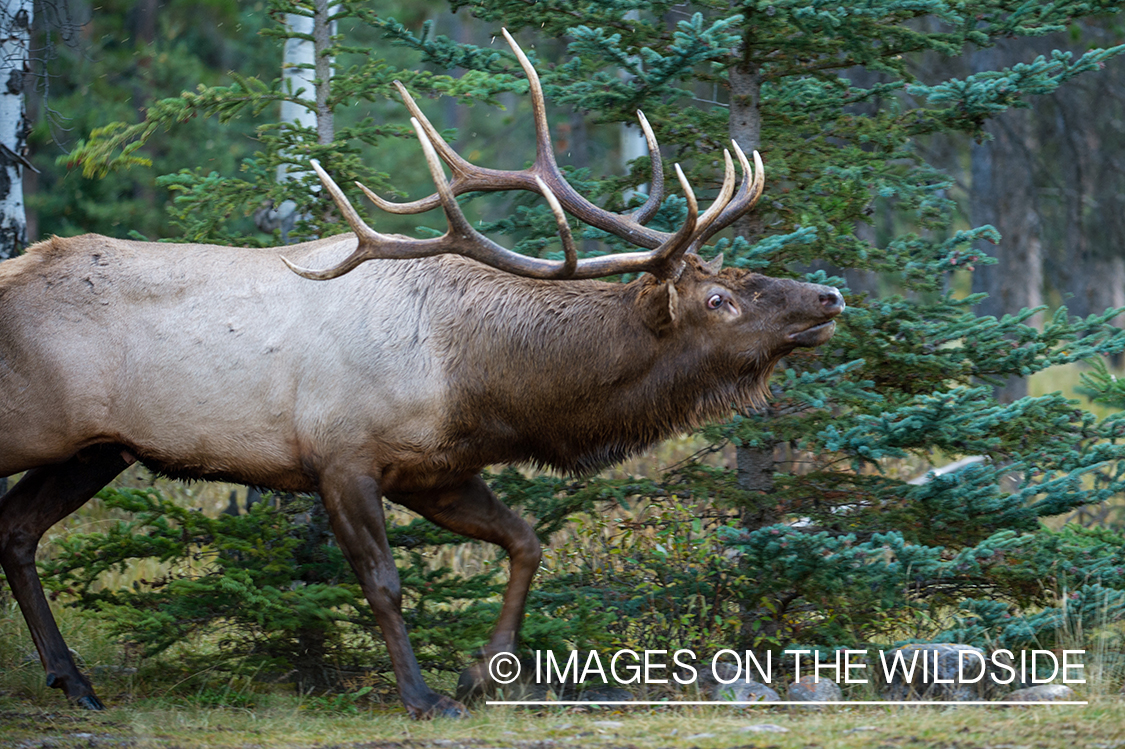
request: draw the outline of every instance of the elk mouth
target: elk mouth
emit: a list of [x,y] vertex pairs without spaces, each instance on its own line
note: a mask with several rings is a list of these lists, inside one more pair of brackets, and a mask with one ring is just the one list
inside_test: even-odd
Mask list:
[[787,335],[787,340],[797,346],[812,347],[820,345],[828,341],[834,333],[836,324],[834,320],[829,320],[811,326]]

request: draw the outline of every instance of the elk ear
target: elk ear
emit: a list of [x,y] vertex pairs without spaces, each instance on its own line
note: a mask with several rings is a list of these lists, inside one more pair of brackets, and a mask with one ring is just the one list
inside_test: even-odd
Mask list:
[[663,336],[673,328],[678,318],[679,295],[672,280],[655,285],[639,297],[638,303],[641,307],[641,313],[647,327],[658,336]]
[[721,271],[724,258],[722,253],[718,253],[713,259],[702,264],[703,269],[707,272],[708,275],[716,275]]

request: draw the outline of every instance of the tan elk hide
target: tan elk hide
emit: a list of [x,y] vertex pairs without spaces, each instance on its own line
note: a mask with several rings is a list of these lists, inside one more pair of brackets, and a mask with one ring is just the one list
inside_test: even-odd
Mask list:
[[[845,302],[835,288],[762,276],[700,260],[697,248],[752,207],[764,188],[761,161],[734,151],[745,175],[739,189],[730,152],[720,196],[703,215],[677,166],[690,211],[683,227],[666,234],[645,226],[663,199],[663,175],[654,136],[642,117],[653,157],[652,196],[631,216],[609,213],[582,198],[562,178],[551,151],[542,94],[534,69],[509,38],[531,83],[537,135],[537,161],[521,173],[473,167],[453,153],[406,95],[438,192],[403,206],[370,197],[386,209],[406,214],[443,206],[451,229],[440,239],[411,239],[377,233],[365,224],[332,180],[316,167],[354,232],[305,244],[265,249],[143,243],[91,235],[46,241],[0,266],[0,477],[27,472],[0,500],[0,563],[32,634],[50,684],[84,707],[102,707],[55,625],[35,569],[35,550],[44,531],[77,509],[134,460],[173,476],[227,480],[284,491],[319,492],[341,548],[354,569],[387,642],[402,700],[412,716],[463,715],[463,705],[425,685],[400,615],[400,583],[386,536],[381,499],[386,497],[457,533],[498,544],[511,556],[511,575],[496,628],[483,657],[515,651],[528,589],[540,559],[540,545],[529,525],[496,499],[478,475],[484,465],[526,462],[575,473],[592,472],[679,432],[728,414],[732,406],[763,399],[774,363],[796,347],[828,341]],[[475,232],[454,199],[467,191],[514,189],[538,191],[553,206],[566,259],[554,262],[517,255]],[[578,260],[565,213],[634,243],[638,251]],[[461,677],[460,694],[473,695],[489,685],[479,664]],[[644,273],[629,284],[595,279],[626,272]]]

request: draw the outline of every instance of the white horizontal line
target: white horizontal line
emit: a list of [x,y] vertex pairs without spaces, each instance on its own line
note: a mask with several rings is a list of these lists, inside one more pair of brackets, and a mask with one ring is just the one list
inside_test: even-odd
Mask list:
[[596,706],[601,705],[624,706],[754,706],[762,707],[781,706],[795,706],[812,707],[828,705],[833,706],[1005,706],[1067,705],[1087,706],[1089,701],[919,701],[872,700],[868,701],[690,701],[639,701],[587,700],[531,700],[525,701],[487,700],[485,705],[506,706]]

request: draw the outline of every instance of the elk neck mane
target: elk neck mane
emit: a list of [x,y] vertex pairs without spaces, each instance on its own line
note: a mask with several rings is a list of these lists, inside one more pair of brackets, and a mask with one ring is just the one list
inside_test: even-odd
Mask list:
[[[733,406],[764,403],[772,369],[780,357],[766,354],[724,358],[704,337],[710,332],[674,327],[660,336],[647,326],[641,313],[644,296],[658,292],[661,283],[649,275],[626,284],[597,281],[540,281],[503,273],[462,258],[443,258],[445,298],[457,301],[443,310],[431,310],[431,330],[447,348],[446,369],[452,396],[446,439],[483,463],[529,463],[577,475],[594,472],[667,438],[729,415]],[[689,273],[699,272],[694,257]]]

